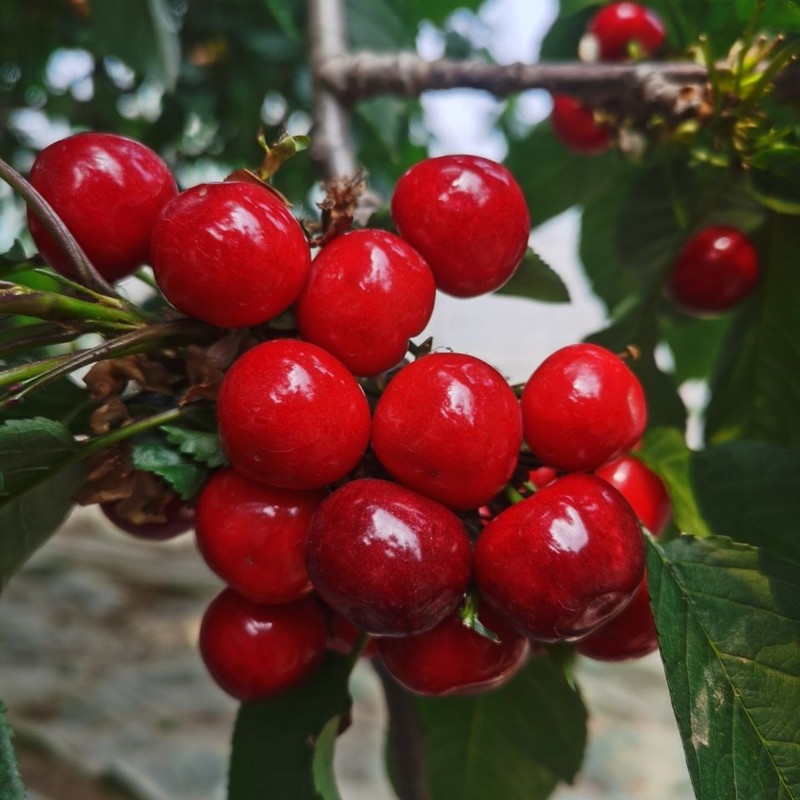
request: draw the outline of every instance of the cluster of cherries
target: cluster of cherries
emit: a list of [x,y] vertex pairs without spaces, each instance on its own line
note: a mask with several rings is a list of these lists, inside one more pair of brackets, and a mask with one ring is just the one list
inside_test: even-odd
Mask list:
[[[519,396],[495,368],[470,355],[444,351],[408,357],[408,338],[421,333],[432,312],[436,288],[462,298],[494,291],[511,277],[526,250],[530,221],[524,198],[513,176],[499,164],[474,156],[445,156],[420,162],[399,179],[391,209],[399,235],[367,228],[342,234],[323,246],[312,261],[308,237],[280,198],[267,187],[242,181],[202,184],[180,193],[161,159],[138,142],[107,134],[79,134],[43,150],[33,168],[30,180],[60,215],[99,270],[113,281],[149,260],[163,294],[179,311],[225,329],[258,326],[293,308],[298,331],[267,329],[269,338],[241,353],[224,376],[216,404],[220,438],[230,466],[217,471],[200,492],[195,518],[198,546],[210,566],[229,586],[211,603],[201,625],[200,648],[210,673],[227,692],[243,700],[266,697],[301,683],[320,665],[328,648],[351,650],[362,632],[396,680],[413,691],[430,694],[474,692],[495,687],[509,678],[546,643],[570,641],[589,656],[613,660],[643,655],[658,646],[644,579],[644,543],[638,518],[656,535],[669,518],[669,500],[659,478],[630,455],[647,424],[643,388],[622,358],[598,346],[582,343],[557,350],[534,371]],[[56,269],[67,270],[57,245],[31,216],[30,229],[39,249]],[[187,524],[175,518],[170,534]]]

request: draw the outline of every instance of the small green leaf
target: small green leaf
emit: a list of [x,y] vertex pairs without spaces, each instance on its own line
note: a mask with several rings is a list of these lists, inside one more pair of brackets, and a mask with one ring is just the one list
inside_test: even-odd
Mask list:
[[0,591],[12,575],[29,557],[58,527],[73,504],[75,496],[84,482],[86,470],[82,463],[68,463],[79,447],[63,425],[47,418],[6,421],[0,428],[0,472],[3,478],[0,490]]
[[800,797],[800,656],[800,565],[758,549],[719,538],[697,539],[682,537],[665,544],[649,539],[648,581],[667,679],[693,785],[699,800],[795,800]]
[[5,706],[0,701],[0,797],[4,800],[26,800],[26,791],[19,774],[17,758],[11,741],[12,733],[5,716],[6,712]]
[[586,712],[579,694],[568,682],[562,669],[546,655],[532,660],[522,672],[506,685],[494,691],[471,697],[415,698],[415,706],[426,740],[426,767],[431,800],[544,800],[560,780],[571,782],[580,767],[586,742]]
[[132,444],[132,457],[135,468],[155,474],[163,479],[184,499],[190,499],[197,493],[207,478],[208,470],[197,462],[186,457],[163,437],[155,433],[147,433],[133,438]]
[[[330,655],[325,664],[309,682],[287,694],[265,701],[242,703],[234,730],[229,775],[228,800],[264,800],[268,798],[299,800],[318,800],[320,787],[330,788],[323,779],[329,768],[325,764],[333,749],[331,724],[349,713],[351,701],[347,689],[350,664],[346,658]],[[322,795],[325,800],[336,798],[336,794]],[[324,751],[317,755],[318,744]]]
[[335,746],[340,726],[340,717],[333,717],[324,727],[317,740],[313,760],[312,768],[314,779],[314,786],[322,800],[342,800],[337,785],[333,767]]
[[654,428],[647,432],[644,438],[641,449],[632,453],[660,476],[666,485],[672,502],[675,523],[681,531],[700,537],[710,536],[711,532],[699,510],[690,476],[693,455],[680,432],[673,428]]
[[202,431],[171,425],[165,425],[160,428],[165,434],[168,441],[179,448],[181,453],[191,456],[194,460],[207,466],[211,469],[224,465],[227,461],[222,449],[218,434],[216,432]]
[[557,303],[566,303],[571,302],[568,289],[558,274],[537,254],[532,249],[528,249],[525,254],[519,266],[508,282],[494,293],[523,297],[544,302]]

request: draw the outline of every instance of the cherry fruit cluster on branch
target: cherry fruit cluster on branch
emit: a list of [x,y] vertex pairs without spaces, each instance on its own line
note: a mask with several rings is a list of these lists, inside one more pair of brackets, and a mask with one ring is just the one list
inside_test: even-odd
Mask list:
[[[402,685],[422,694],[472,693],[497,687],[551,642],[572,642],[593,657],[613,660],[644,655],[657,645],[646,589],[641,521],[657,535],[669,517],[669,499],[658,477],[628,454],[644,433],[647,414],[643,389],[623,358],[594,344],[575,344],[555,352],[534,371],[519,394],[493,366],[471,355],[408,345],[431,318],[437,289],[462,298],[494,291],[511,278],[526,251],[530,223],[523,194],[509,170],[487,159],[463,155],[428,159],[411,168],[398,182],[390,208],[398,234],[363,227],[326,241],[313,259],[309,238],[277,192],[238,173],[226,182],[203,184],[179,193],[162,162],[142,145],[110,134],[79,134],[43,152],[32,173],[33,184],[65,220],[102,275],[113,280],[149,260],[160,290],[176,310],[227,331],[257,328],[289,313],[295,323],[268,329],[264,338],[239,336],[215,400],[219,437],[229,465],[214,472],[191,507],[173,498],[164,504],[162,538],[176,534],[194,521],[200,553],[228,586],[207,608],[199,645],[210,673],[224,690],[243,700],[267,697],[298,685],[319,667],[327,649],[357,648],[365,637],[375,637],[365,653],[378,656]],[[158,526],[131,524],[117,503],[103,508],[121,527],[146,538],[159,538]],[[69,271],[34,222],[31,231],[55,270]],[[111,243],[86,221],[93,214],[125,235]]]

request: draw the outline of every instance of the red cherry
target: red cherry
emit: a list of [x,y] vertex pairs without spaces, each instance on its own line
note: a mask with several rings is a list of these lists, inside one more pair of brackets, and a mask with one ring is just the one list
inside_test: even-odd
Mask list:
[[433,310],[435,291],[433,275],[421,256],[399,237],[380,230],[356,230],[340,236],[324,247],[313,262],[309,279],[296,305],[298,326],[302,338],[324,347],[357,375],[374,375],[395,366],[407,352],[409,338],[420,333],[428,323]]
[[558,476],[557,471],[549,467],[544,466],[529,471],[528,480],[531,483],[535,486],[537,490],[553,482]]
[[553,97],[553,108],[550,120],[556,138],[570,150],[578,154],[593,155],[604,152],[611,146],[612,142],[609,127],[598,123],[595,119],[594,112],[570,97],[561,95]]
[[757,252],[746,236],[736,229],[727,227],[709,227],[694,235],[686,244],[679,256],[668,279],[667,289],[673,300],[687,312],[699,314],[714,314],[729,310],[745,298],[753,289],[758,279],[760,269]]
[[587,33],[595,38],[599,59],[606,61],[621,61],[629,59],[629,44],[636,42],[643,56],[650,56],[660,49],[665,39],[665,28],[659,16],[651,9],[632,2],[618,2],[609,4],[597,12],[587,27]]
[[164,518],[162,522],[149,522],[137,524],[121,514],[118,510],[119,501],[101,503],[100,508],[104,515],[119,529],[130,535],[143,540],[162,541],[169,540],[190,530],[195,525],[195,509],[181,499],[178,495],[174,495],[167,503],[164,508],[162,514]]
[[630,601],[620,613],[576,644],[576,650],[583,655],[597,660],[608,661],[619,661],[640,658],[658,649],[658,638],[649,598],[646,578],[644,577]]
[[[328,609],[328,628],[329,632],[328,649],[341,654],[349,654],[358,640],[364,632],[332,609]],[[376,640],[370,638],[361,653],[361,657],[372,658],[378,654]]]
[[389,383],[375,407],[372,442],[375,453],[382,464],[399,482],[450,507],[462,510],[481,506],[499,492],[514,472],[521,443],[521,417],[516,397],[502,376],[485,362],[471,356],[449,353],[435,353],[423,357],[403,368]]
[[489,691],[508,681],[524,664],[529,653],[529,643],[495,612],[484,604],[480,609],[480,621],[500,638],[500,642],[494,642],[464,625],[457,609],[436,627],[424,633],[405,637],[383,638],[378,640],[377,649],[387,669],[399,683],[409,690],[424,695],[466,695]]
[[401,635],[427,630],[435,626],[458,605],[469,581],[471,562],[470,542],[458,517],[443,506],[399,485],[376,479],[361,479],[347,483],[325,499],[314,514],[307,536],[307,568],[315,588],[327,603],[352,623],[372,634]]
[[210,568],[239,593],[258,603],[277,604],[295,601],[313,589],[305,568],[304,541],[313,511],[322,499],[320,492],[301,492],[264,486],[253,482],[227,468],[216,473],[205,485],[198,501],[196,530],[199,549]]
[[282,339],[265,342],[256,346],[237,359],[226,375],[219,392],[217,410],[220,438],[231,465],[245,476],[260,483],[289,489],[315,489],[342,478],[356,466],[368,445],[370,432],[370,411],[363,390],[344,366],[322,348],[302,341]]
[[574,474],[559,479],[498,515],[480,534],[475,549],[475,576],[482,595],[509,618],[517,629],[535,638],[547,641],[578,639],[621,611],[643,577],[645,558],[644,541],[633,511],[621,495],[605,481],[592,475]]
[[[67,226],[100,274],[108,280],[115,281],[129,274],[148,260],[151,231],[158,213],[177,194],[177,186],[168,168],[156,153],[137,141],[109,133],[80,133],[51,144],[37,156],[28,179]],[[27,216],[31,236],[41,254],[55,270],[72,278],[76,277],[59,244],[53,238],[30,209]]]
[[460,297],[472,297],[496,290],[510,278],[524,255],[530,230],[530,222],[524,195],[511,173],[503,166],[488,159],[466,155],[452,155],[424,160],[411,168],[398,180],[392,202],[392,215],[399,232],[426,260],[434,275],[437,287],[448,294]]
[[595,474],[607,481],[621,493],[632,507],[637,517],[654,536],[661,535],[671,516],[671,502],[664,483],[658,475],[637,459],[628,455],[624,455],[596,470]]
[[281,201],[266,189],[250,183],[226,182],[199,185],[182,193],[165,207],[154,226],[151,247],[151,261],[159,287],[169,302],[184,313],[221,327],[235,328],[264,323],[286,310],[302,290],[310,268],[310,249],[301,227]]
[[562,348],[549,356],[534,372],[524,388],[521,401],[524,437],[533,453],[547,465],[563,471],[592,470],[621,454],[640,438],[645,428],[647,412],[644,392],[637,378],[619,357],[604,348],[589,344],[577,344]]
[[314,600],[305,598],[294,603],[274,606],[257,604],[227,588],[215,598],[206,611],[201,624],[199,645],[202,657],[211,676],[224,691],[242,701],[265,699],[297,686],[311,676],[321,664],[326,651],[327,633],[322,610]]

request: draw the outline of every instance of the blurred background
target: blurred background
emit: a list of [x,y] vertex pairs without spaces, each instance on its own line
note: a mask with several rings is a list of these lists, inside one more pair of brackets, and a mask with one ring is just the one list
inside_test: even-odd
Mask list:
[[[7,704],[26,781],[38,800],[219,800],[225,796],[225,767],[236,704],[211,684],[194,647],[201,613],[220,586],[196,554],[191,534],[161,545],[132,541],[91,510],[78,510],[7,588],[0,603],[0,695]],[[260,162],[256,134],[262,126],[271,140],[283,128],[297,135],[312,127],[304,3],[279,0],[32,0],[0,0],[0,155],[25,174],[41,148],[79,129],[112,131],[134,136],[162,153],[184,188]],[[664,800],[693,797],[657,654],[634,664],[608,665],[581,661],[577,673],[591,711],[590,745],[580,781],[556,793],[559,800]],[[532,90],[505,102],[470,89],[427,94],[413,103],[384,97],[356,104],[352,112],[358,159],[368,167],[371,187],[388,199],[397,176],[426,154],[468,152],[506,161],[518,177],[524,172],[529,199],[535,195],[538,164],[526,160],[526,137],[549,114],[549,95]],[[551,305],[503,296],[458,300],[440,295],[428,331],[438,345],[472,353],[494,364],[513,380],[523,380],[548,353],[602,327],[607,314],[583,276],[578,257],[577,215],[570,210],[534,228],[530,241],[570,288],[571,305]],[[347,0],[348,30],[352,47],[376,50],[416,49],[425,58],[477,56],[502,63],[535,60],[557,9],[555,0],[471,0],[458,9],[454,0]],[[365,663],[354,673],[355,724],[342,738],[336,761],[344,800],[383,800],[392,796],[381,765],[384,713],[378,682]],[[302,155],[284,166],[276,182],[302,216],[314,216],[321,194],[310,160]],[[20,238],[28,250],[21,203],[0,183],[0,253]],[[690,407],[701,404],[702,387],[686,384],[681,391]]]

